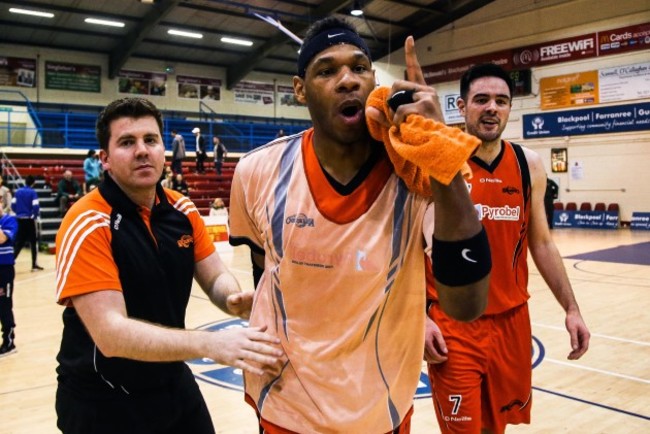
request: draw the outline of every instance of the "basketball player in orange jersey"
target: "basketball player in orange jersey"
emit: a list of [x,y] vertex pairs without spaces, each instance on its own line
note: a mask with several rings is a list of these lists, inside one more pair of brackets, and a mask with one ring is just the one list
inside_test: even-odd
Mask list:
[[[300,51],[294,88],[297,99],[308,106],[314,127],[302,133],[281,137],[243,157],[237,165],[230,197],[231,244],[248,244],[252,251],[263,257],[263,275],[257,287],[250,323],[270,325],[268,331],[279,337],[286,356],[280,375],[245,375],[246,400],[256,409],[264,433],[409,433],[413,398],[421,371],[423,344],[425,323],[424,246],[421,223],[430,199],[411,194],[393,170],[383,144],[371,140],[366,123],[365,103],[376,82],[368,48],[350,24],[332,17],[316,22],[308,32]],[[489,246],[460,174],[447,187],[431,181],[436,210],[434,244],[453,267],[439,267],[435,272],[444,306],[456,317],[468,321],[483,312],[490,264]],[[441,121],[441,112],[436,91],[426,85],[415,54],[413,38],[408,38],[405,46],[408,81],[395,82],[392,91],[415,89],[414,102],[400,107],[392,120],[398,124],[411,112]],[[474,262],[463,260],[461,250],[471,248]],[[388,122],[378,111],[368,111],[379,122]]]
[[442,433],[503,433],[507,424],[529,423],[531,404],[531,328],[527,302],[529,295],[527,289],[528,278],[527,253],[529,248],[538,269],[566,314],[565,324],[570,336],[571,351],[568,357],[571,361],[580,358],[588,349],[590,334],[581,315],[559,253],[551,237],[546,220],[544,201],[546,174],[540,157],[532,151],[501,139],[511,108],[513,86],[508,74],[495,64],[485,64],[469,69],[462,78],[458,106],[466,121],[467,132],[482,140],[482,144],[469,162],[474,175],[468,182],[470,194],[489,237],[493,263],[487,307],[483,316],[471,323],[462,323],[448,316],[440,307],[438,285],[428,278],[428,317],[425,353],[432,385],[434,406]]

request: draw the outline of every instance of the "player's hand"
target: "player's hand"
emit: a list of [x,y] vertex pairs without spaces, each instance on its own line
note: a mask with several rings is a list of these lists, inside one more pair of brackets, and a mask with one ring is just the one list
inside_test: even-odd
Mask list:
[[427,316],[425,327],[425,343],[424,360],[430,364],[436,364],[445,362],[448,359],[447,354],[448,352],[444,338],[437,324]]
[[267,326],[262,327],[232,328],[216,332],[208,332],[209,345],[210,351],[206,356],[220,364],[227,365],[238,368],[256,375],[262,375],[266,374],[277,375],[280,370],[284,353],[280,346],[280,339],[266,332]]
[[590,333],[579,311],[577,310],[569,310],[566,315],[565,324],[566,328],[570,335],[570,341],[572,350],[567,357],[570,360],[577,360],[588,350],[590,337]]

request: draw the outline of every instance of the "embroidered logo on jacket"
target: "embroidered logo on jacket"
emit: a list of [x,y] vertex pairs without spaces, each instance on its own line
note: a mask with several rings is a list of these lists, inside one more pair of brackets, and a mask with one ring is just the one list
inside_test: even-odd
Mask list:
[[190,246],[193,242],[194,241],[192,236],[190,235],[182,235],[180,239],[177,242],[179,248],[189,248]]
[[114,222],[114,230],[119,230],[119,226],[122,219],[122,215],[118,213]]

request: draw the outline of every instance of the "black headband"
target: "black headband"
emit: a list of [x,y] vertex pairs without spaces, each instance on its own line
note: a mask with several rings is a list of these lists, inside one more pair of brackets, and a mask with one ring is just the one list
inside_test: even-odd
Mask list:
[[361,49],[370,60],[371,58],[369,48],[363,39],[357,33],[345,28],[331,28],[318,34],[312,38],[305,44],[301,47],[297,64],[299,77],[304,78],[306,70],[308,64],[317,54],[333,45],[342,44],[348,44],[353,45]]

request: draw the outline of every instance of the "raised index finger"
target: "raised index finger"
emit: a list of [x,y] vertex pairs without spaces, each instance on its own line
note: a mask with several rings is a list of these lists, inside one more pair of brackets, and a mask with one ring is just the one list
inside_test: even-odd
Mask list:
[[408,36],[405,41],[405,58],[407,78],[409,81],[424,85],[427,85],[423,75],[421,67],[419,63],[415,49],[415,44],[413,36]]

